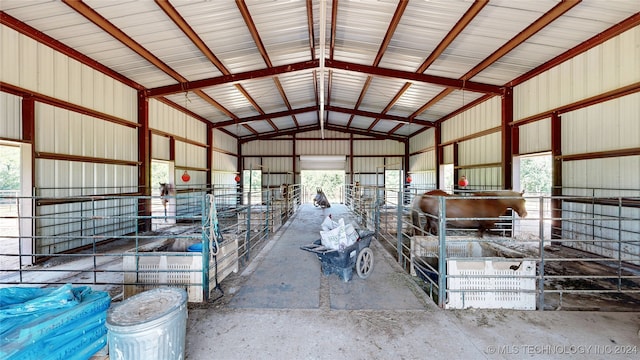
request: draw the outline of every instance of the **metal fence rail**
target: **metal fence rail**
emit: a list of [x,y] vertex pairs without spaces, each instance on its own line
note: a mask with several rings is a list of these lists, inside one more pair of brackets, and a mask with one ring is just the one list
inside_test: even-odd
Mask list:
[[[142,289],[163,285],[182,286],[188,290],[191,301],[206,301],[210,293],[222,278],[251,260],[252,251],[262,245],[298,208],[300,195],[299,186],[292,185],[287,199],[282,198],[279,191],[268,189],[262,191],[260,204],[243,204],[241,199],[251,199],[254,194],[241,194],[235,186],[198,187],[176,192],[175,197],[168,202],[176,207],[165,213],[159,196],[119,195],[66,196],[62,197],[19,197],[14,194],[3,195],[1,200],[0,227],[3,231],[0,242],[0,286],[46,286],[68,283],[91,286],[96,289],[109,291],[113,298],[131,295]],[[218,223],[217,244],[213,247],[209,227],[213,204]],[[200,243],[202,251],[188,251],[189,246]],[[147,231],[138,224],[151,224]],[[77,193],[91,193],[91,190],[78,190]],[[21,204],[27,204],[22,212]]]
[[[640,306],[640,205],[640,198],[637,193],[621,192],[621,196],[592,197],[588,196],[526,196],[528,215],[525,219],[513,215],[491,219],[501,222],[499,229],[481,238],[477,236],[475,229],[458,229],[450,226],[450,221],[470,218],[458,218],[434,217],[438,224],[438,235],[425,234],[410,221],[411,201],[406,200],[424,192],[403,190],[394,196],[384,195],[385,189],[366,188],[359,193],[370,195],[367,201],[360,200],[353,186],[346,186],[347,205],[363,219],[362,224],[376,231],[379,239],[385,248],[396,257],[405,270],[415,276],[427,294],[443,308],[478,307],[478,302],[490,307],[510,307],[526,309],[602,309],[616,311],[627,311]],[[439,198],[440,214],[446,214],[446,198]],[[387,199],[403,199],[393,204]]]

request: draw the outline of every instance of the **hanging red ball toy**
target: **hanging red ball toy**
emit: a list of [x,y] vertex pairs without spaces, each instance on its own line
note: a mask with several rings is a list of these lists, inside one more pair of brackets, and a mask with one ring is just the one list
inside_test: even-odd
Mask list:
[[466,177],[464,175],[459,179],[458,184],[460,187],[464,187],[468,186],[469,183]]
[[189,182],[191,177],[190,176],[186,170],[185,170],[182,176],[181,177],[182,181],[185,182]]
[[235,181],[238,182],[240,182],[241,178],[239,175],[236,175],[235,177]]

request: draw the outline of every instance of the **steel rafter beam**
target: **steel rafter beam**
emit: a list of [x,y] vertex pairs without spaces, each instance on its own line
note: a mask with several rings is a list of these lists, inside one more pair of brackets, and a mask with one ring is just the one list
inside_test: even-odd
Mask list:
[[[475,91],[469,85],[473,82],[467,81],[472,78],[487,68],[509,52],[524,42],[529,38],[545,27],[575,6],[579,4],[582,0],[574,0],[570,1],[563,1],[550,10],[506,43],[461,77],[459,80],[463,82],[463,90]],[[449,87],[429,101],[412,114],[411,117],[416,117],[434,104],[448,95],[455,89]],[[503,92],[506,87],[499,87]]]
[[164,96],[208,87],[259,78],[269,77],[281,74],[318,68],[319,64],[319,60],[311,60],[302,62],[278,66],[262,69],[227,75],[188,82],[187,81],[176,84],[149,89],[146,92],[147,96],[152,97]]
[[250,141],[261,140],[266,140],[284,136],[294,135],[300,132],[316,130],[319,130],[320,128],[319,124],[314,124],[290,129],[286,130],[281,130],[274,132],[264,133],[260,134],[254,132],[255,136],[249,136],[239,137],[238,139],[240,143],[245,143]]
[[340,126],[333,124],[328,123],[325,129],[339,132],[343,132],[375,138],[375,139],[386,140],[393,140],[403,142],[407,139],[405,137],[395,136],[391,136],[386,133],[374,131],[368,131],[365,129],[360,130],[352,127],[348,128],[344,126]]
[[454,89],[462,89],[482,93],[489,93],[497,95],[502,94],[502,87],[498,86],[459,79],[455,79],[437,76],[404,71],[352,63],[335,60],[326,60],[326,66],[330,68],[364,73],[374,75],[407,80],[411,81],[428,83]]

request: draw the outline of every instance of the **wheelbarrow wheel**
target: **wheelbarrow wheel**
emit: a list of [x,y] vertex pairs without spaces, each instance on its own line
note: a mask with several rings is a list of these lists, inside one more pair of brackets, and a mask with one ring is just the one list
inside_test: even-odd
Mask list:
[[374,262],[373,254],[372,250],[368,247],[361,249],[358,255],[356,261],[356,269],[357,273],[360,278],[364,279],[368,278],[373,268]]

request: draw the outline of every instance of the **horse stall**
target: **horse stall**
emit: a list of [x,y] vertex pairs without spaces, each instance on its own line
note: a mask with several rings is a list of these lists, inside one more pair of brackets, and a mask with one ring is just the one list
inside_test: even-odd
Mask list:
[[[398,208],[388,203],[377,208],[379,236],[383,245],[415,279],[429,296],[442,307],[448,309],[481,308],[502,308],[528,310],[584,310],[629,311],[640,306],[640,210],[638,194],[620,192],[618,196],[585,196],[579,191],[580,196],[523,196],[527,209],[519,209],[514,205],[498,216],[494,214],[483,215],[477,212],[452,213],[448,210],[442,215],[429,215],[419,210],[421,222],[417,225],[403,215],[395,231],[387,231],[393,220],[397,220]],[[439,204],[440,198],[451,208],[469,194],[452,196],[439,193],[431,198]],[[491,199],[500,200],[507,196],[517,198],[517,193],[477,192],[478,199],[469,200]],[[432,220],[433,234],[425,231],[427,217]],[[403,214],[415,209],[409,205],[402,208]],[[383,226],[385,217],[393,219]],[[395,213],[395,218],[384,213]]]
[[[2,270],[0,282],[5,285],[49,286],[57,284],[91,285],[94,289],[107,291],[114,300],[126,298],[146,290],[161,286],[181,287],[188,291],[188,302],[207,302],[216,292],[223,294],[221,282],[237,272],[251,260],[250,251],[264,245],[269,235],[275,231],[273,222],[260,223],[263,228],[256,232],[245,231],[258,223],[250,224],[250,219],[266,212],[280,215],[287,210],[278,202],[268,200],[261,205],[247,205],[240,202],[243,197],[236,186],[224,186],[176,188],[174,193],[163,194],[152,192],[153,196],[143,196],[132,191],[132,195],[113,195],[113,189],[90,189],[40,190],[36,196],[25,198],[15,197],[15,203],[32,203],[35,209],[33,217],[23,214],[20,207],[15,207],[15,214],[9,214],[19,223],[32,219],[34,228],[32,235],[22,232],[6,235],[15,248],[2,248]],[[164,213],[162,203],[166,197],[169,203],[175,204],[175,211]],[[270,190],[263,190],[263,199],[271,199]],[[94,195],[101,190],[105,195]]]

